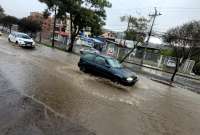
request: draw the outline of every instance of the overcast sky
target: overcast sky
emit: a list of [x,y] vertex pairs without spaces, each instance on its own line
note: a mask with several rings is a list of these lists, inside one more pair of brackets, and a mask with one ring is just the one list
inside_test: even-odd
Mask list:
[[[155,30],[158,31],[165,31],[168,29],[192,20],[200,20],[200,0],[109,0],[112,4],[112,8],[107,10],[107,23],[106,28],[108,28],[117,31],[121,30],[125,30],[126,26],[126,24],[120,22],[120,16],[127,15],[139,16],[143,16],[148,17],[149,14],[154,12],[154,7],[157,7],[158,9],[163,15],[158,17],[156,20]],[[13,15],[19,17],[23,17],[29,15],[31,11],[43,11],[46,7],[45,5],[38,2],[38,0],[0,0],[0,3],[5,10],[7,14]]]

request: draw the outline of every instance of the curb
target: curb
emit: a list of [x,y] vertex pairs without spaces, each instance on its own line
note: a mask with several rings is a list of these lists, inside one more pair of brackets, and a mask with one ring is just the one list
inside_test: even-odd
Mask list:
[[175,87],[172,82],[165,81],[153,78],[151,78],[151,80],[157,82],[171,87]]

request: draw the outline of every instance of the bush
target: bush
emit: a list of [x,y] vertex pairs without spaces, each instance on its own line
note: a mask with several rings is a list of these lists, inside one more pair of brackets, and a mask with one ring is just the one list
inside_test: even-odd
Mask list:
[[165,56],[169,56],[174,57],[175,55],[175,51],[172,49],[164,49],[166,50],[161,50],[161,55]]

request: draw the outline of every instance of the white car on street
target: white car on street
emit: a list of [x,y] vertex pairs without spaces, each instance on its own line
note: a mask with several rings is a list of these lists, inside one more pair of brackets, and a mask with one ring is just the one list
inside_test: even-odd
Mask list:
[[18,44],[19,46],[26,47],[35,47],[35,43],[33,39],[31,37],[24,33],[16,32],[14,32],[10,34],[8,38],[8,41],[11,42]]

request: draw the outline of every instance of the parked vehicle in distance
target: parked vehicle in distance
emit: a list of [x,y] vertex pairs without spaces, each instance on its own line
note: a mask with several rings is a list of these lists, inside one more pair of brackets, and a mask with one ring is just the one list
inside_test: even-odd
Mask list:
[[173,60],[168,60],[166,64],[167,67],[171,68],[175,68],[176,66],[176,62]]
[[131,86],[135,84],[138,80],[138,78],[136,74],[128,69],[123,67],[117,60],[109,56],[102,55],[94,53],[86,53],[82,55],[78,64],[79,67],[81,71],[86,72],[90,72],[107,78],[113,81],[127,86]]
[[11,33],[8,37],[8,41],[11,42],[15,43],[22,47],[35,47],[35,43],[31,37],[24,33],[16,32]]
[[99,51],[94,48],[85,48],[87,49],[83,48],[81,49],[80,50],[80,54],[89,53],[95,53],[100,54],[100,51]]

